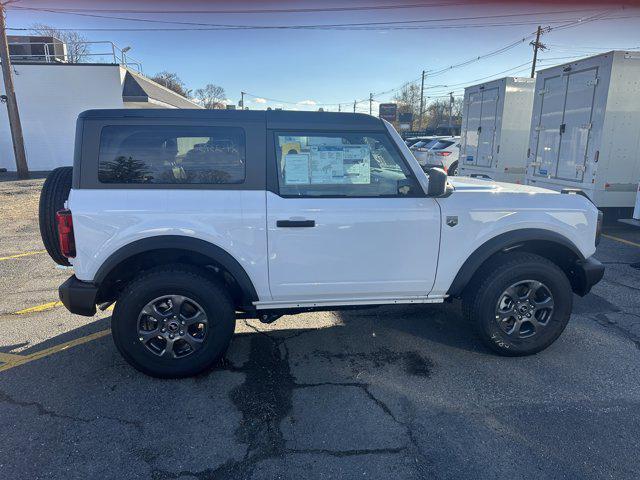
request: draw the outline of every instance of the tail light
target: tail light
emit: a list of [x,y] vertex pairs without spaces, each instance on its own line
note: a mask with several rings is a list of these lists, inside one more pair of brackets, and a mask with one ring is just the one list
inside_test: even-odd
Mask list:
[[445,156],[445,157],[450,155],[452,153],[448,151],[438,151],[437,150],[436,155],[441,156]]
[[58,236],[61,253],[65,258],[73,258],[76,256],[75,241],[74,236],[72,215],[70,210],[66,209],[67,210],[61,210],[56,213],[56,218],[58,229]]

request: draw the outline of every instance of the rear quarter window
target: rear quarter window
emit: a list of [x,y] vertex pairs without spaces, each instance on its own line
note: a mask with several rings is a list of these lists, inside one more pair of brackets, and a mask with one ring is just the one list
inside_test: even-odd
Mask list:
[[101,132],[98,163],[98,179],[100,183],[119,184],[239,184],[245,182],[246,170],[246,143],[244,129],[236,127],[147,125],[115,125],[103,127]]
[[447,148],[452,145],[455,144],[453,143],[455,142],[438,140],[439,141],[434,141],[434,143],[429,147],[433,150],[441,150]]

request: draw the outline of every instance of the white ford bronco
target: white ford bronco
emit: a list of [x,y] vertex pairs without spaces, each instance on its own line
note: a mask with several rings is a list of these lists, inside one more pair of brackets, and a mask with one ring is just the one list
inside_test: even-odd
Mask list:
[[91,110],[78,118],[74,165],[53,170],[43,187],[40,206],[41,233],[47,250],[56,262],[73,266],[75,274],[59,287],[60,299],[72,313],[90,316],[116,302],[112,317],[113,340],[124,358],[142,372],[159,377],[184,377],[208,369],[226,352],[237,318],[258,318],[268,323],[287,313],[391,304],[436,303],[461,298],[463,311],[488,347],[502,355],[529,355],[545,349],[560,336],[571,315],[573,292],[584,296],[603,276],[604,268],[594,257],[601,221],[598,209],[579,191],[558,193],[538,188],[464,178],[449,179],[442,169],[423,171],[394,128],[383,120],[361,114],[270,111],[141,110]]

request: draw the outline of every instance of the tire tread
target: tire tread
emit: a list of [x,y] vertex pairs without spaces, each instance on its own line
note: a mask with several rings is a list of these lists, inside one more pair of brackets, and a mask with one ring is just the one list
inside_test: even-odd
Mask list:
[[62,255],[58,242],[58,234],[55,216],[58,210],[62,209],[71,189],[73,168],[71,167],[58,167],[51,172],[47,177],[42,188],[39,201],[39,227],[43,244],[50,257],[59,265],[70,266],[69,260]]

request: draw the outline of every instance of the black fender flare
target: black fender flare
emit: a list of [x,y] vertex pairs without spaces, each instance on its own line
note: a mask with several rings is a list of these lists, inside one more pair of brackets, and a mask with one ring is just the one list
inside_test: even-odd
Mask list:
[[458,272],[447,292],[449,296],[454,297],[459,296],[483,263],[493,255],[501,251],[508,251],[512,249],[516,249],[527,241],[547,241],[561,245],[569,249],[576,255],[578,260],[585,260],[584,256],[573,242],[561,234],[545,229],[528,228],[511,231],[500,234],[488,240],[474,251],[466,260]]
[[190,251],[206,256],[222,266],[233,276],[241,289],[245,298],[251,302],[258,301],[258,296],[252,281],[240,263],[230,254],[220,247],[202,239],[178,235],[164,235],[150,237],[138,240],[121,247],[108,257],[95,274],[93,283],[100,285],[114,268],[136,255],[154,250],[171,249]]

